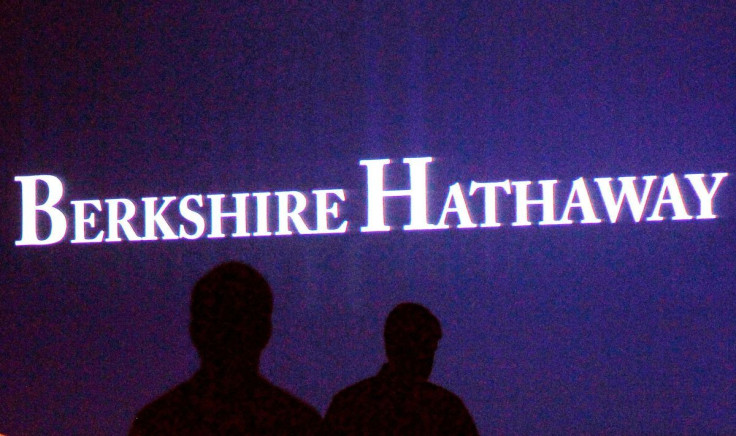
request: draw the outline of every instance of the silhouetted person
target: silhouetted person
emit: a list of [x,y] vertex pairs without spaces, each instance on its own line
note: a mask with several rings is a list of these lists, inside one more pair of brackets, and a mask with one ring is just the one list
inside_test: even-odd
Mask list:
[[376,376],[362,381],[341,391],[333,398],[323,422],[320,433],[326,435],[422,435],[477,435],[477,429],[462,400],[452,393],[427,381],[432,371],[434,356],[441,333],[440,323],[430,311],[421,305],[410,303],[401,303],[391,311],[385,324],[384,335],[386,353],[388,361]]
[[138,412],[129,435],[214,435],[267,434],[290,435],[313,434],[319,426],[320,417],[315,409],[265,380],[258,373],[260,355],[270,338],[273,297],[268,283],[256,270],[242,263],[230,262],[216,267],[197,282],[192,292],[190,334],[201,360],[201,367],[191,379],[179,385]]

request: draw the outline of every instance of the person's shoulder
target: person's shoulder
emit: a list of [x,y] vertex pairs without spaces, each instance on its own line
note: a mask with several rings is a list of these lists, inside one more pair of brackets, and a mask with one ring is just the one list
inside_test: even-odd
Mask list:
[[379,383],[376,377],[370,377],[348,386],[339,391],[338,393],[333,396],[333,402],[342,402],[361,397],[367,394],[370,394],[379,389]]
[[434,395],[450,398],[461,401],[459,397],[455,394],[447,389],[441,386],[435,384],[428,381],[420,383],[421,388]]
[[175,425],[175,421],[186,415],[187,410],[190,406],[189,397],[189,392],[191,388],[188,381],[176,386],[145,406],[136,414],[136,415],[129,435],[148,434],[162,426]]
[[319,435],[346,434],[355,434],[359,425],[361,413],[364,411],[372,408],[374,400],[376,387],[376,383],[375,376],[358,382],[352,385],[345,387],[334,395],[329,405],[319,431]]
[[423,392],[419,395],[427,399],[433,409],[438,411],[438,416],[443,415],[447,425],[447,430],[454,428],[453,434],[473,435],[477,435],[477,430],[471,415],[461,398],[452,392],[442,387],[429,382],[425,382],[420,385]]
[[261,378],[256,395],[261,397],[264,402],[268,403],[268,407],[273,410],[281,412],[284,416],[288,416],[297,421],[309,424],[318,424],[321,419],[320,415],[315,408],[286,390],[273,384],[267,380]]
[[438,385],[428,382],[423,382],[417,386],[422,391],[421,396],[431,400],[433,403],[440,403],[446,406],[453,406],[453,409],[461,408],[461,409],[466,410],[464,403],[461,398],[452,392]]

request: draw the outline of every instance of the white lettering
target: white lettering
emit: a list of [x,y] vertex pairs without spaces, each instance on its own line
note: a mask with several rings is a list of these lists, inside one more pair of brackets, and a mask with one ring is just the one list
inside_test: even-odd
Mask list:
[[502,225],[497,220],[496,193],[497,188],[502,188],[507,195],[511,195],[511,184],[509,179],[502,182],[488,183],[478,183],[474,181],[471,182],[469,195],[473,196],[477,189],[484,189],[484,202],[485,220],[479,227],[498,227]]
[[528,186],[533,182],[527,181],[511,182],[515,189],[516,197],[516,221],[512,223],[512,226],[529,226],[531,223],[528,218],[528,207],[531,205],[542,205],[543,211],[543,219],[538,223],[541,225],[561,224],[554,219],[554,185],[559,181],[555,180],[542,180],[538,182],[542,187],[542,199],[532,200],[528,200]]
[[628,203],[633,218],[635,222],[640,222],[652,185],[657,176],[644,176],[645,186],[640,199],[637,193],[634,183],[637,177],[620,177],[617,179],[621,184],[621,189],[619,193],[618,199],[614,200],[611,185],[612,178],[597,178],[593,180],[598,184],[600,193],[605,205],[608,216],[611,223],[616,223],[618,218],[624,201]]
[[[274,192],[278,198],[279,208],[278,230],[274,235],[291,235],[292,231],[290,230],[289,221],[291,221],[299,234],[307,234],[312,233],[302,219],[301,214],[305,209],[307,205],[307,201],[305,195],[297,191],[285,191],[283,192]],[[290,197],[295,199],[294,209],[289,210],[289,199]]]
[[359,161],[360,165],[367,167],[367,190],[368,202],[367,206],[368,218],[366,226],[361,227],[361,232],[389,231],[392,227],[385,225],[384,208],[384,198],[389,197],[410,197],[410,223],[404,226],[403,230],[428,230],[437,228],[427,222],[427,164],[433,161],[433,157],[422,157],[420,158],[406,158],[401,161],[409,165],[410,177],[410,188],[406,190],[384,190],[384,166],[392,162],[388,159],[368,160]]
[[211,230],[207,237],[210,238],[222,238],[226,236],[222,231],[222,218],[236,218],[236,231],[230,236],[235,237],[246,237],[251,235],[246,230],[246,199],[250,195],[247,193],[232,194],[236,204],[234,212],[222,212],[222,201],[225,196],[224,194],[207,195],[211,203]]
[[203,197],[202,195],[187,195],[180,200],[179,207],[180,215],[186,220],[194,224],[195,226],[195,232],[191,234],[187,232],[184,224],[180,224],[179,229],[179,237],[191,240],[198,239],[204,234],[205,228],[205,221],[201,214],[198,213],[189,208],[189,202],[193,200],[200,208],[204,206]]
[[163,197],[163,203],[158,210],[155,210],[155,203],[158,199],[158,197],[148,197],[142,198],[144,205],[144,237],[140,240],[157,240],[158,238],[155,233],[155,226],[158,226],[162,233],[164,240],[178,239],[178,238],[163,216],[163,213],[170,203],[174,201],[177,198],[173,196]]
[[[123,232],[128,240],[133,241],[137,241],[141,239],[134,231],[129,221],[134,217],[136,208],[134,203],[128,199],[123,198],[121,199],[106,199],[105,202],[108,206],[108,236],[104,242],[119,242],[123,240],[119,237],[118,227],[122,228]],[[122,219],[119,215],[119,205],[123,205],[125,210]]]
[[[47,245],[56,243],[62,240],[66,233],[67,224],[65,215],[58,209],[54,207],[61,199],[63,195],[63,185],[60,179],[51,175],[38,175],[36,176],[18,176],[13,179],[21,184],[21,239],[14,242],[16,246],[31,245]],[[39,239],[37,231],[37,216],[39,211],[47,214],[50,220],[50,233],[46,239]],[[37,194],[37,182],[44,182],[48,188],[48,196],[45,202],[41,204],[36,204]]]
[[704,174],[687,174],[683,176],[689,180],[700,202],[700,213],[695,219],[714,219],[718,217],[713,214],[713,199],[718,188],[725,177],[728,176],[728,173],[715,173],[710,175],[715,179],[710,190],[706,189],[705,185],[703,181]]
[[[454,183],[449,189],[448,193],[442,213],[436,228],[441,229],[446,229],[450,227],[446,222],[447,214],[453,212],[457,214],[460,224],[456,227],[461,228],[470,228],[477,227],[477,224],[472,222],[465,198],[463,194],[459,183]],[[454,207],[450,205],[454,203]]]
[[345,201],[345,194],[343,189],[329,189],[325,190],[313,190],[312,192],[316,197],[316,217],[317,225],[315,230],[313,233],[319,234],[338,233],[345,233],[347,228],[348,222],[343,220],[343,222],[336,228],[330,229],[328,225],[328,215],[330,215],[334,218],[338,218],[338,201],[333,201],[328,208],[328,196],[333,195],[337,197],[341,201]]
[[272,234],[268,229],[268,198],[271,194],[268,192],[260,192],[252,194],[256,198],[257,222],[257,226],[256,231],[252,236],[268,236]]
[[75,238],[70,241],[72,243],[97,243],[102,242],[104,235],[104,231],[99,231],[96,236],[91,239],[85,238],[85,225],[89,224],[89,227],[94,229],[96,226],[96,215],[94,212],[90,212],[88,216],[85,216],[85,205],[93,206],[97,211],[102,212],[102,206],[100,200],[81,200],[79,201],[71,201],[70,203],[74,206],[75,224]]
[[[566,205],[559,223],[562,224],[572,224],[572,221],[569,216],[572,208],[576,207],[581,209],[584,218],[580,222],[585,224],[592,223],[600,223],[602,219],[598,219],[593,208],[584,178],[580,177],[574,181]],[[573,201],[577,195],[578,201]]]
[[[667,204],[672,206],[674,213],[671,220],[688,220],[694,218],[688,214],[676,179],[675,174],[671,174],[663,178],[663,184],[654,207],[652,214],[646,221],[661,221],[664,219],[660,214],[662,205]],[[668,198],[664,198],[667,194]]]

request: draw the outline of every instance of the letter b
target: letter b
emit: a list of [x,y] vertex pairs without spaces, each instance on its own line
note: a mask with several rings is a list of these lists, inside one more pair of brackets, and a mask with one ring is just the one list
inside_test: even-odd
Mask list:
[[[56,243],[62,240],[66,233],[67,224],[65,215],[58,209],[54,207],[61,199],[63,195],[63,186],[60,179],[51,175],[38,175],[36,176],[18,176],[13,179],[21,184],[21,205],[22,209],[21,222],[21,239],[16,241],[14,245],[47,245]],[[50,220],[50,233],[46,239],[39,239],[37,231],[37,218],[38,212],[45,212]],[[36,204],[37,194],[37,182],[44,182],[48,188],[48,197],[43,204]]]

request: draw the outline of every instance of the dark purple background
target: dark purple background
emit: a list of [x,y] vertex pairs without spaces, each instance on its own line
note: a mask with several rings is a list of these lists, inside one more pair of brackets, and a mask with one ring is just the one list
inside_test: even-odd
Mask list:
[[[432,156],[430,219],[437,220],[447,186],[455,182],[560,179],[653,174],[735,171],[736,8],[729,2],[620,2],[570,2],[560,5],[502,2],[406,2],[272,5],[268,2],[208,7],[173,5],[108,7],[10,4],[3,7],[2,88],[0,327],[0,432],[11,435],[125,433],[136,410],[191,374],[198,362],[187,334],[189,290],[197,278],[221,260],[241,259],[264,271],[276,291],[275,334],[263,357],[262,373],[324,411],[336,390],[376,372],[382,362],[381,325],[390,307],[405,299],[425,303],[439,316],[445,332],[431,380],[461,395],[483,433],[736,433],[736,296],[734,292],[736,176],[725,179],[714,208],[720,218],[710,221],[610,224],[363,234],[365,174],[359,159]],[[66,242],[46,247],[14,247],[20,235],[20,189],[13,176],[51,173],[65,180],[65,201],[77,199],[340,188],[349,191],[344,213],[351,218],[351,233],[342,235],[78,245]],[[399,199],[392,224],[404,224],[407,212]]]

